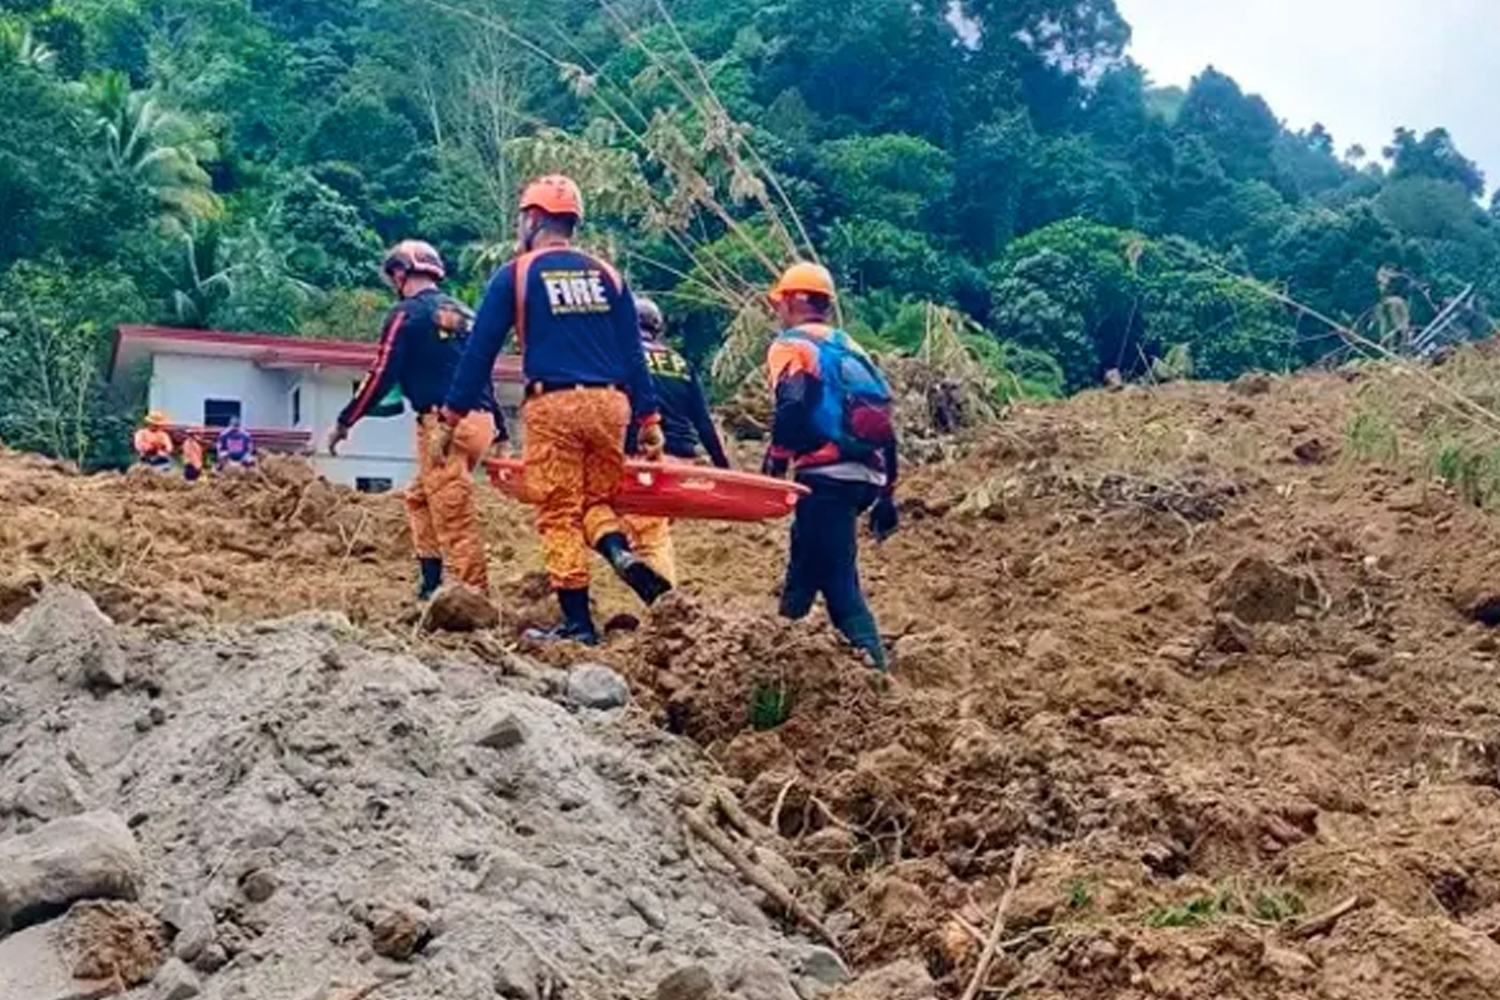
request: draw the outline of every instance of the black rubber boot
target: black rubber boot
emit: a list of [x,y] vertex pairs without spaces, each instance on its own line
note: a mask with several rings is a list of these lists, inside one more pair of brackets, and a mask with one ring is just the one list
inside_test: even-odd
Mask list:
[[598,552],[607,559],[618,576],[649,606],[672,589],[671,583],[633,553],[626,538],[622,534],[614,533],[601,538],[596,548]]
[[535,642],[575,642],[589,646],[598,645],[599,637],[592,619],[588,589],[560,590],[555,593],[562,612],[562,619],[559,625],[551,629],[531,629],[524,632],[524,639]]
[[418,560],[421,580],[418,591],[418,599],[422,601],[430,600],[441,586],[443,578],[443,562],[441,558],[435,557],[423,557]]

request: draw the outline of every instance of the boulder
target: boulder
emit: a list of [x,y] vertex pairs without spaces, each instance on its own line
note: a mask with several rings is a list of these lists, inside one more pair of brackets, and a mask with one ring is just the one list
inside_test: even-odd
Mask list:
[[133,834],[116,813],[96,812],[55,820],[32,832],[0,843],[0,932],[45,920],[66,909],[73,901],[91,898],[135,899],[144,880],[144,865]]
[[543,980],[542,971],[536,958],[529,946],[518,944],[503,951],[497,961],[493,975],[493,988],[495,993],[504,1000],[537,1000],[541,994],[540,986]]
[[788,973],[778,962],[764,955],[745,957],[735,963],[729,973],[729,988],[739,1000],[800,1000],[793,987]]
[[594,664],[586,664],[575,667],[568,672],[565,690],[568,701],[577,706],[599,710],[608,710],[620,708],[629,703],[630,693],[627,683],[617,672],[605,666]]
[[84,981],[75,979],[72,973],[75,960],[54,923],[30,928],[0,940],[0,1000],[89,1000],[115,993],[112,983],[107,980]]
[[1241,559],[1211,587],[1210,598],[1216,610],[1233,616],[1251,625],[1269,622],[1287,622],[1295,619],[1299,606],[1317,601],[1317,585],[1303,574],[1284,569],[1263,558],[1254,556]]
[[21,614],[14,625],[14,635],[28,664],[27,675],[37,677],[51,675],[94,690],[107,690],[122,687],[126,679],[126,660],[113,623],[86,593],[65,584],[46,587],[36,603]]
[[661,981],[655,992],[654,1000],[713,1000],[716,996],[716,985],[710,972],[701,966],[688,966],[674,972]]
[[468,726],[467,740],[473,744],[495,750],[506,750],[522,745],[526,740],[528,734],[525,726],[512,710],[508,701],[503,700],[483,707]]
[[813,947],[804,954],[799,965],[800,974],[828,987],[840,985],[849,981],[851,974],[845,962],[837,953],[826,947]]
[[499,611],[488,598],[467,586],[455,585],[444,588],[432,600],[423,619],[426,628],[430,631],[440,631],[462,633],[481,631],[496,627],[500,622]]
[[151,1000],[192,1000],[201,993],[201,986],[197,975],[182,961],[174,958],[168,961],[156,975]]
[[833,993],[830,1000],[929,1000],[936,996],[936,985],[924,966],[915,960],[903,960],[875,969]]
[[173,942],[173,954],[185,962],[195,962],[216,940],[217,931],[214,914],[206,902],[198,898],[177,904],[170,908],[164,917],[165,923],[175,930],[176,936]]

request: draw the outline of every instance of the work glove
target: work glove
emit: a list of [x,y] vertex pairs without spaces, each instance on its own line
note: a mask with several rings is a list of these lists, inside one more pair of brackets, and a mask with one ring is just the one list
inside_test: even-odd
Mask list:
[[660,422],[654,422],[643,425],[639,428],[637,442],[642,456],[648,461],[659,461],[663,459],[665,444],[664,434]]
[[349,432],[349,428],[341,424],[337,424],[330,431],[327,437],[326,444],[328,451],[331,456],[336,456],[341,443],[348,439]]
[[870,530],[877,542],[883,542],[895,533],[899,526],[899,515],[893,496],[890,492],[882,492],[870,510],[869,519]]

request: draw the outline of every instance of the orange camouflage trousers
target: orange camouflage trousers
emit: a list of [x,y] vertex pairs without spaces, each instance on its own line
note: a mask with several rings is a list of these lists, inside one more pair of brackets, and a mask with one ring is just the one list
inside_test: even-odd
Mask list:
[[436,415],[425,415],[419,419],[416,438],[419,474],[407,489],[405,500],[410,530],[418,559],[440,557],[455,579],[486,594],[489,590],[486,550],[479,533],[474,472],[493,444],[496,432],[493,415],[478,411],[467,414],[454,429],[447,459],[441,461],[430,451],[429,440],[438,425]]
[[605,388],[579,388],[534,396],[524,404],[525,446],[525,491],[537,508],[537,528],[541,537],[549,579],[554,590],[586,589],[590,582],[590,551],[606,535],[624,532],[624,525],[610,505],[625,467],[624,442],[631,415],[630,401],[622,391]]

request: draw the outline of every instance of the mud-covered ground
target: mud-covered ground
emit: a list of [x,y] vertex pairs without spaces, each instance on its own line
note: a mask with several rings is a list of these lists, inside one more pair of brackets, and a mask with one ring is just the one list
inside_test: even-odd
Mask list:
[[[1423,457],[1438,392],[1408,375],[1376,371],[1099,393],[1013,412],[1001,427],[944,447],[954,458],[914,470],[902,490],[903,533],[864,557],[867,586],[895,655],[895,679],[880,684],[817,623],[786,624],[773,617],[784,526],[683,526],[678,551],[691,582],[650,616],[601,585],[601,619],[623,612],[641,621],[594,655],[627,675],[656,722],[705,746],[756,816],[792,843],[810,902],[831,917],[856,965],[869,969],[901,957],[922,961],[956,997],[968,983],[1019,847],[1026,852],[988,982],[995,996],[1049,999],[1476,1000],[1500,995],[1500,637],[1483,622],[1500,603],[1500,534],[1493,517],[1433,479]],[[315,607],[342,611],[372,631],[414,642],[400,501],[336,491],[277,464],[265,478],[192,488],[151,478],[74,477],[29,458],[0,459],[0,545],[12,583],[3,604],[24,605],[32,576],[63,577],[90,592],[111,615],[167,633]],[[492,500],[485,511],[504,624],[490,636],[439,640],[495,656],[526,622],[551,617],[525,512]],[[1337,921],[1313,919],[1351,902]],[[580,654],[543,653],[561,666]]]

